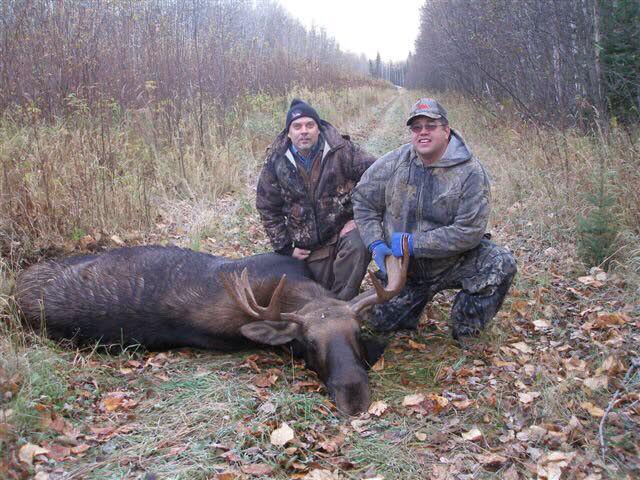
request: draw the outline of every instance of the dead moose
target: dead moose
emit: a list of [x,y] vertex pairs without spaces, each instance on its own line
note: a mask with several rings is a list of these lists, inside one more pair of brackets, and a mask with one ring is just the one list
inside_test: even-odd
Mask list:
[[317,372],[340,411],[347,414],[355,414],[367,409],[369,404],[369,389],[366,365],[374,363],[383,350],[361,339],[358,312],[374,304],[385,301],[398,293],[405,284],[408,260],[387,257],[389,280],[386,288],[370,273],[374,288],[347,302],[339,300],[313,280],[304,262],[278,254],[265,254],[234,260],[175,247],[141,246],[117,249],[103,253],[43,262],[27,269],[17,279],[15,296],[27,322],[37,329],[45,324],[47,336],[56,339],[70,339],[78,345],[99,341],[103,345],[141,345],[151,350],[185,347],[220,350],[237,350],[252,344],[282,345],[291,342],[305,359],[308,367]]

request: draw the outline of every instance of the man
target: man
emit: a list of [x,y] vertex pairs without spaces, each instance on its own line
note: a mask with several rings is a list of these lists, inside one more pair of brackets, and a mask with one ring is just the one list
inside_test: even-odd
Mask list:
[[364,175],[353,193],[355,220],[362,238],[369,248],[377,265],[384,272],[384,260],[387,255],[402,256],[402,238],[408,237],[410,261],[407,283],[402,293],[385,304],[374,306],[367,314],[367,320],[373,328],[384,332],[399,328],[415,328],[426,304],[437,292],[447,289],[459,289],[451,312],[452,334],[457,339],[479,333],[500,308],[517,270],[515,257],[507,250],[491,242],[485,232],[490,211],[490,187],[489,178],[483,166],[472,154],[459,133],[449,127],[446,110],[435,99],[423,98],[415,103],[407,120],[412,142],[382,156]]
[[349,300],[358,294],[360,285],[371,257],[355,227],[351,197],[354,186],[375,159],[325,121],[321,120],[315,109],[299,99],[293,99],[287,114],[285,128],[273,142],[258,182],[256,205],[265,229],[275,252],[306,261],[316,280],[342,300]]

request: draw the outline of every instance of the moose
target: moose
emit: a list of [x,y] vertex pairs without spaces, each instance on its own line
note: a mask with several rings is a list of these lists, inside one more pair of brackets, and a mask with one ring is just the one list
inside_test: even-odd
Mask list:
[[338,299],[312,279],[311,273],[303,261],[274,253],[255,255],[240,259],[230,259],[176,247],[139,246],[116,249],[101,253],[47,261],[33,265],[21,273],[16,282],[15,297],[27,323],[54,339],[67,339],[78,345],[96,341],[103,345],[140,345],[150,350],[190,347],[223,351],[242,349],[252,344],[281,345],[290,344],[324,383],[339,411],[351,416],[368,409],[370,392],[366,367],[374,363],[385,348],[377,340],[361,338],[358,313],[374,304],[383,302],[398,294],[405,284],[408,265],[408,255],[401,259],[387,256],[388,281],[386,287],[369,271],[373,287],[348,302]]

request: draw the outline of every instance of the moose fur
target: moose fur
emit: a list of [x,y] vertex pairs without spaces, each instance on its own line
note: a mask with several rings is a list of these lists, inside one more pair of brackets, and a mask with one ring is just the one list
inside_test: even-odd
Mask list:
[[[380,342],[363,342],[354,304],[339,300],[313,280],[304,262],[277,254],[265,254],[234,260],[175,247],[141,246],[113,250],[103,253],[42,262],[25,270],[17,279],[15,296],[26,320],[37,329],[42,329],[53,339],[69,339],[78,344],[98,341],[105,345],[141,345],[151,350],[185,347],[219,350],[235,350],[255,344],[281,345],[292,342],[304,356],[308,366],[317,372],[340,411],[353,415],[366,409],[369,403],[369,388],[366,366],[375,362],[382,351]],[[251,304],[264,315],[259,318]]]

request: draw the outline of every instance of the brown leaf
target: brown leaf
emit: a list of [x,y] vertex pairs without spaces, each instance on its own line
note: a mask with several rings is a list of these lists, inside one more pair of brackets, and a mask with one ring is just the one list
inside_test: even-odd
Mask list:
[[368,410],[368,414],[369,413],[378,417],[379,417],[388,409],[388,405],[383,401],[376,401],[371,404]]
[[324,441],[319,444],[319,447],[323,450],[329,453],[334,453],[338,451],[340,447],[344,444],[345,438],[344,434],[339,434],[334,437],[330,439]]
[[258,476],[270,475],[273,471],[273,467],[265,464],[253,464],[249,465],[244,465],[240,467],[242,472],[249,475]]
[[465,410],[469,408],[474,402],[473,401],[469,399],[464,399],[466,400],[454,401],[451,402],[454,407],[459,410]]
[[599,407],[596,406],[590,402],[583,402],[579,405],[584,409],[592,416],[598,418],[600,418],[604,416],[604,410]]
[[532,392],[518,392],[518,397],[520,402],[524,404],[528,404],[532,403],[534,399],[539,397],[541,395],[540,392],[530,391]]
[[278,446],[283,446],[294,438],[295,435],[293,430],[286,423],[282,423],[282,425],[271,433],[270,440],[271,444]]
[[598,314],[595,323],[594,328],[599,329],[605,329],[612,326],[621,326],[628,322],[628,316],[622,313],[611,313],[609,314]]
[[421,351],[426,349],[427,347],[425,344],[416,342],[410,339],[409,338],[408,343],[409,347],[414,350],[419,350]]
[[304,476],[302,480],[341,480],[337,473],[334,473],[328,470],[320,469],[314,469]]
[[597,376],[588,378],[584,380],[583,384],[589,389],[593,391],[606,388],[608,387],[608,378],[605,374],[600,376]]
[[488,454],[484,455],[479,455],[475,458],[486,468],[496,469],[500,467],[507,462],[507,458],[501,455],[497,454]]
[[420,394],[414,394],[405,396],[402,403],[403,406],[413,406],[417,405],[421,403],[425,400],[425,396],[424,395],[419,393]]
[[85,452],[91,448],[90,446],[85,444],[83,444],[73,447],[71,447],[71,453],[74,454],[81,454]]
[[528,305],[526,300],[517,300],[512,303],[511,307],[512,311],[514,311],[518,313],[521,317],[526,317]]
[[523,342],[519,342],[509,345],[522,353],[529,354],[533,353],[532,349],[527,343]]
[[477,441],[481,440],[483,435],[481,431],[477,428],[473,427],[475,428],[473,428],[467,432],[462,433],[462,438],[465,440],[474,442]]
[[385,364],[385,362],[384,355],[379,358],[379,359],[371,368],[372,371],[377,372],[384,370]]
[[34,457],[40,455],[45,455],[49,453],[48,450],[37,445],[27,443],[20,448],[18,456],[20,461],[30,466],[34,465],[33,464]]
[[271,373],[265,373],[254,377],[253,383],[257,386],[263,388],[267,388],[272,386],[276,384],[278,379],[278,375]]

